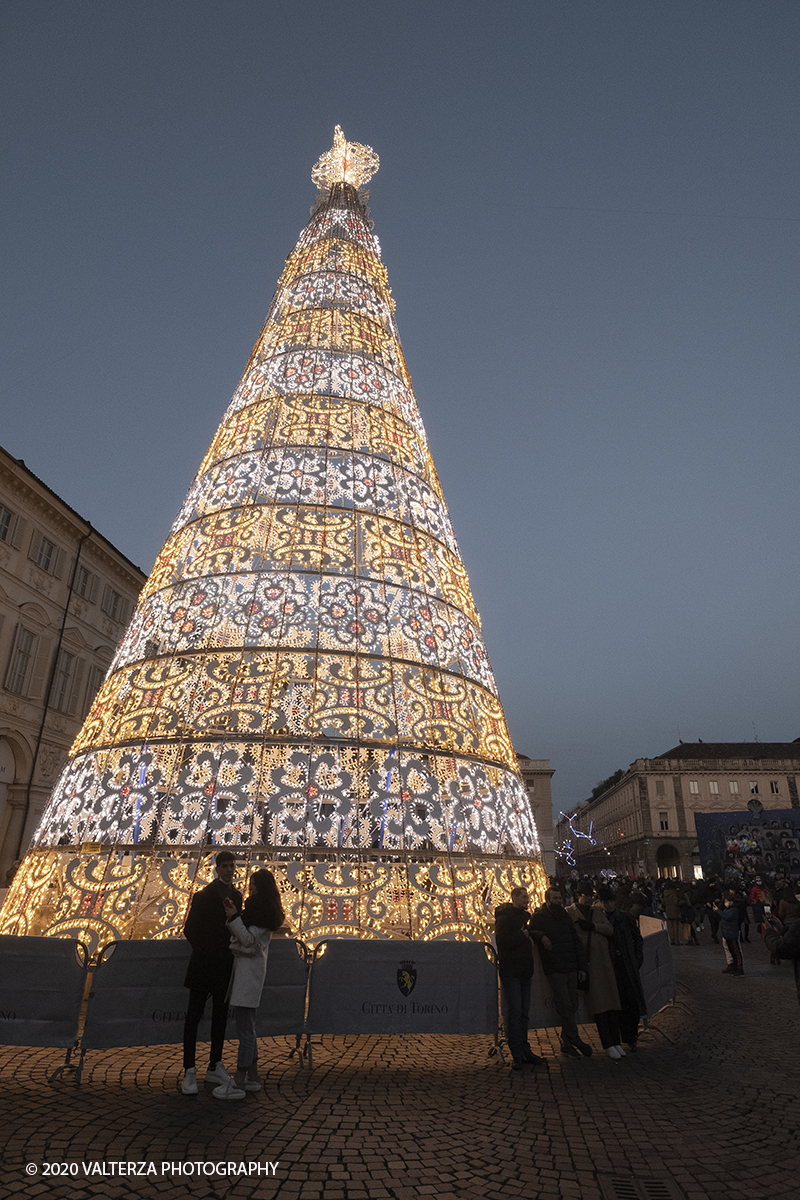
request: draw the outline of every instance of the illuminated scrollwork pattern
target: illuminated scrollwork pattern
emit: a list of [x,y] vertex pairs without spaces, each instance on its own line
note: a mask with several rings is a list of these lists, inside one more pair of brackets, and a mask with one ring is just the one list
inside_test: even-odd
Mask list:
[[540,873],[536,832],[485,649],[481,627],[403,357],[384,265],[355,177],[377,168],[377,156],[340,139],[316,170],[322,189],[313,215],[288,259],[262,331],[225,415],[160,553],[102,687],[78,735],[3,913],[1,928],[69,935],[79,929],[95,941],[117,936],[175,937],[194,886],[209,874],[207,854],[220,845],[237,847],[249,862],[278,863],[294,928],[311,937],[356,931],[359,936],[485,936],[488,900],[501,881],[535,883]]
[[[237,856],[237,886],[246,891],[250,873],[265,866],[276,876],[291,933],[309,944],[331,937],[418,939],[453,938],[487,940],[493,931],[495,905],[505,901],[511,888],[525,885],[535,902],[542,900],[547,882],[540,864],[531,860],[491,858],[468,861],[453,856],[425,861],[396,854],[354,856],[345,852],[303,860],[290,854],[249,850]],[[110,941],[131,938],[165,939],[180,936],[192,894],[213,878],[213,856],[204,850],[156,853],[58,850],[31,852],[17,874],[2,915],[1,933],[78,938],[93,952]],[[336,811],[346,785],[343,778],[338,789],[324,791],[326,807]],[[299,769],[298,775],[314,792],[324,765],[312,776]],[[291,803],[291,787],[299,788],[299,780],[287,783],[287,802]],[[294,764],[286,763],[284,773],[291,776]]]

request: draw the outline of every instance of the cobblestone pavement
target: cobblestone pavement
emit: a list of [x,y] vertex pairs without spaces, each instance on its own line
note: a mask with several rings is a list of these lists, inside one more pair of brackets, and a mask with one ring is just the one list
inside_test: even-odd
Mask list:
[[[797,1102],[800,1018],[790,963],[773,968],[761,943],[745,946],[745,978],[722,975],[723,953],[705,931],[701,948],[677,948],[678,1003],[657,1016],[636,1054],[614,1063],[602,1052],[593,1026],[583,1030],[596,1049],[592,1059],[561,1057],[555,1031],[542,1031],[538,1042],[550,1068],[513,1073],[489,1052],[488,1038],[390,1037],[326,1038],[314,1051],[314,1069],[300,1069],[287,1041],[262,1042],[263,1062],[270,1069],[265,1090],[238,1103],[217,1102],[209,1093],[187,1098],[178,1091],[180,1048],[89,1052],[81,1086],[69,1072],[51,1086],[47,1077],[63,1060],[63,1052],[0,1047],[4,1119],[0,1132],[3,1149],[0,1195],[78,1200],[121,1196],[261,1198],[340,1200],[410,1200],[433,1195],[443,1200],[606,1199],[611,1176],[622,1181],[618,1196],[635,1196],[630,1179],[663,1181],[689,1200],[794,1200],[800,1197]],[[261,1176],[162,1175],[162,1163],[260,1162]],[[87,1164],[121,1161],[155,1164],[156,1175],[118,1177],[83,1174]],[[74,1164],[78,1176],[44,1177],[44,1164]],[[262,1173],[266,1162],[278,1163],[274,1177]],[[234,1046],[225,1047],[228,1066],[234,1063]]]

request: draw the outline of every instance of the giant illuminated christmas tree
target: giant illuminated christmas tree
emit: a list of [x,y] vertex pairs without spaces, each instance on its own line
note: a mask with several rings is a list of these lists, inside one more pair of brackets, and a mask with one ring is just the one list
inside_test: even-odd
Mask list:
[[210,878],[215,847],[235,849],[242,873],[267,864],[279,880],[292,927],[300,936],[483,937],[495,903],[516,883],[541,890],[543,879],[536,832],[485,650],[480,625],[400,346],[387,279],[361,190],[379,164],[371,148],[347,143],[337,127],[334,145],[311,172],[319,191],[316,206],[283,270],[267,319],[230,405],[157,561],[104,684],[79,735],[1,914],[0,931],[80,937],[96,945],[118,937],[178,937],[192,891]]

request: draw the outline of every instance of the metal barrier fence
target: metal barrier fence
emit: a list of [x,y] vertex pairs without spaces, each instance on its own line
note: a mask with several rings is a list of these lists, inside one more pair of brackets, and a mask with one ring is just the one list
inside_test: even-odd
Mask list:
[[461,1034],[496,1034],[498,1029],[497,974],[494,949],[486,943],[437,941],[428,942],[331,940],[317,945],[310,975],[307,1027],[308,1034],[415,1033]]
[[[483,943],[440,941],[426,942],[342,939],[320,943],[313,955],[299,940],[273,939],[256,1023],[258,1037],[295,1036],[295,1050],[310,1057],[310,1035],[387,1033],[486,1034],[498,1039],[498,980],[493,947]],[[119,941],[105,948],[97,964],[90,968],[86,947],[80,942],[49,938],[0,936],[0,1044],[68,1048],[65,1062],[51,1078],[65,1070],[78,1046],[82,1002],[90,980],[77,1072],[79,1080],[87,1050],[128,1046],[172,1045],[181,1042],[188,995],[183,983],[191,951],[185,940]],[[661,930],[644,936],[644,962],[641,973],[649,1017],[675,997],[675,976],[667,933]],[[538,963],[532,983],[530,1028],[545,1028],[559,1024],[546,978]],[[197,1037],[201,1041],[210,1039],[210,1020],[204,1018]],[[590,1021],[581,1000],[578,1023]],[[299,1048],[302,1035],[306,1035],[305,1051]]]

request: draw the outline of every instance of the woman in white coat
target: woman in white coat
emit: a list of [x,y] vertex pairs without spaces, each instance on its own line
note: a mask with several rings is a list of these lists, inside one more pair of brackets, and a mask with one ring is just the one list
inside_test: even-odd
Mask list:
[[271,871],[261,869],[251,875],[248,897],[240,917],[235,906],[227,897],[224,901],[234,962],[227,999],[235,1014],[239,1045],[237,1069],[232,1079],[214,1089],[213,1095],[218,1099],[233,1100],[244,1099],[247,1091],[258,1091],[261,1087],[257,1065],[256,1015],[265,978],[268,951],[272,933],[284,923],[285,916],[276,882]]

